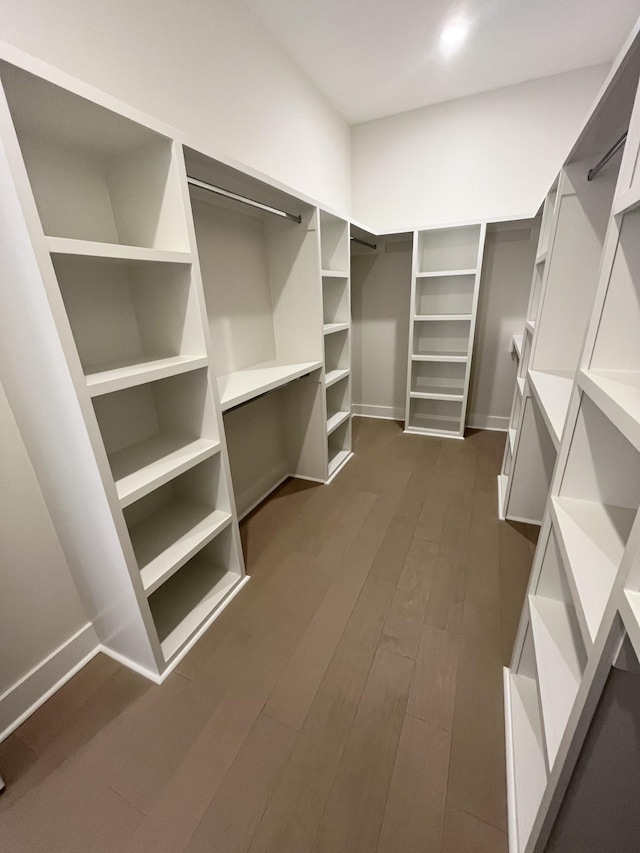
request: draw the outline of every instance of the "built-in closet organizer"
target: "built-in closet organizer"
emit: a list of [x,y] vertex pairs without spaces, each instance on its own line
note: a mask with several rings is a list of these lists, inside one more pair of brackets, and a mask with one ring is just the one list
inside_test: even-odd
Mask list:
[[244,516],[289,475],[325,483],[335,466],[334,444],[339,444],[339,452],[350,449],[348,235],[347,223],[190,149],[185,149],[195,232],[219,394],[239,515]]
[[189,232],[182,151],[166,128],[80,84],[74,92],[4,62],[1,66],[0,122],[3,144],[0,160],[3,276],[3,332],[18,366],[23,388],[12,389],[25,437],[69,563],[95,629],[105,650],[151,677],[159,677],[193,641],[245,579],[221,417],[217,404],[194,244]]
[[[539,448],[543,442],[549,455],[548,482],[537,481],[541,529],[510,667],[504,673],[510,850],[526,853],[548,849],[633,851],[637,848],[637,770],[640,760],[637,738],[638,654],[640,647],[640,346],[640,184],[637,169],[640,148],[639,41],[637,37],[613,66],[599,102],[548,199],[544,217],[552,215],[547,249],[542,242],[536,267],[544,265],[544,274],[534,280],[529,321],[531,354],[525,369],[524,418],[530,410]],[[531,426],[520,416],[515,454],[514,482],[506,508],[509,515],[515,495],[520,449]],[[602,157],[630,127],[622,161],[619,154],[602,165]],[[594,831],[584,833],[592,820]]]
[[405,417],[406,432],[463,438],[464,433],[486,225],[481,224],[418,231],[414,233],[413,267]]

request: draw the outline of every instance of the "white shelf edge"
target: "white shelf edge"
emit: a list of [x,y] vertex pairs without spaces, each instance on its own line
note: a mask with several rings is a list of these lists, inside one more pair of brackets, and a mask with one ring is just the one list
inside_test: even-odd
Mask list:
[[510,427],[508,430],[508,437],[512,456],[514,455],[515,449],[515,444],[517,436],[517,429]]
[[350,375],[350,371],[347,367],[342,369],[339,369],[330,371],[325,374],[325,388],[330,387]]
[[525,381],[524,377],[517,377],[517,385],[519,392],[521,396],[524,396],[525,388]]
[[141,569],[140,573],[144,591],[147,597],[151,595],[165,582],[170,578],[191,559],[194,555],[228,527],[232,521],[232,517],[230,513],[217,510],[211,513],[213,519],[205,529],[187,546],[181,549],[176,549],[176,543],[166,550],[180,550],[180,553],[162,568],[164,553],[160,555],[149,564]]
[[[636,449],[640,452],[640,371],[604,371],[580,369],[577,376],[578,385]],[[626,378],[634,378],[635,382],[624,382],[619,380]]]
[[525,330],[532,335],[534,334],[536,322],[531,320],[526,320],[525,325]]
[[419,322],[466,321],[472,321],[472,314],[416,314],[413,318],[413,322]]
[[573,385],[573,378],[538,370],[528,370],[529,383],[533,391],[546,423],[556,450],[559,448],[569,406]]
[[323,325],[323,334],[326,336],[335,333],[349,330],[350,326],[349,321],[344,323],[331,323]]
[[417,399],[428,399],[445,400],[462,401],[464,397],[463,392],[457,393],[450,393],[434,391],[432,392],[414,391],[410,391],[410,398]]
[[441,437],[464,440],[464,436],[460,435],[459,431],[440,430],[428,428],[422,428],[413,426],[409,426],[404,428],[404,433],[416,435],[427,435]]
[[545,263],[547,259],[548,253],[548,249],[546,249],[543,251],[536,257],[535,264],[538,265]]
[[340,450],[333,458],[329,460],[328,469],[328,475],[327,484],[329,484],[353,456],[353,452],[349,450]]
[[321,271],[321,276],[324,278],[340,278],[349,279],[349,271],[339,271],[323,269]]
[[472,268],[468,269],[461,269],[437,271],[425,272],[420,272],[416,273],[416,278],[452,277],[457,276],[475,276],[477,272],[477,268]]
[[350,411],[341,411],[327,419],[327,435],[330,435],[350,417]]
[[201,356],[178,356],[139,363],[84,375],[90,396],[94,397],[166,378],[208,366],[207,355]]
[[614,198],[612,209],[612,214],[615,216],[628,213],[640,204],[640,183],[637,183],[635,186],[621,193]]
[[505,500],[509,477],[505,474],[499,474],[497,478],[498,488],[498,519],[503,521],[506,519],[505,512]]
[[218,387],[220,395],[221,408],[223,412],[248,401],[269,391],[274,390],[323,366],[321,361],[287,364],[263,363],[233,373],[218,377]]
[[519,361],[522,356],[522,351],[524,339],[524,335],[513,335],[511,341],[511,347],[510,352],[515,352]]
[[188,264],[192,263],[192,255],[188,252],[172,251],[92,241],[88,241],[58,237],[45,237],[47,248],[51,254],[63,254],[124,260],[147,261]]
[[412,354],[412,361],[441,362],[468,362],[468,355],[451,354],[443,353],[442,354],[432,355],[426,355]]

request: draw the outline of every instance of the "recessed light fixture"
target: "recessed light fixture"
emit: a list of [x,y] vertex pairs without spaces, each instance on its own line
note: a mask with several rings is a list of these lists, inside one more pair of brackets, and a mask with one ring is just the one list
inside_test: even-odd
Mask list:
[[442,31],[440,39],[441,49],[442,53],[447,56],[451,55],[459,49],[468,36],[470,28],[470,23],[467,17],[463,15],[457,15],[448,21]]

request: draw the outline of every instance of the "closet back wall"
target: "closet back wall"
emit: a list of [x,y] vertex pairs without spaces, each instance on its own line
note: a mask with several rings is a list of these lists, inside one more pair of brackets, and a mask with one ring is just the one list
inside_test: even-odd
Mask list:
[[240,161],[346,214],[350,205],[350,128],[325,98],[244,5],[218,0],[193,0],[187,3],[159,3],[152,0],[113,0],[107,3],[84,3],[73,0],[6,0],[2,7],[2,38],[7,42],[184,131],[196,147]]

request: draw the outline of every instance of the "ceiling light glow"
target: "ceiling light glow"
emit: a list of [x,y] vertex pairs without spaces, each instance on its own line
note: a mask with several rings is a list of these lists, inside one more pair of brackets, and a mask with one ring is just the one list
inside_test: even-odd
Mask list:
[[442,52],[446,55],[450,55],[459,49],[466,39],[469,33],[470,26],[469,21],[465,16],[459,15],[448,21],[443,30],[440,39]]

